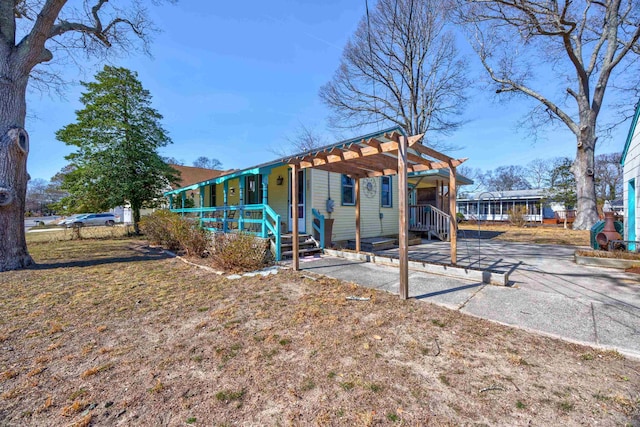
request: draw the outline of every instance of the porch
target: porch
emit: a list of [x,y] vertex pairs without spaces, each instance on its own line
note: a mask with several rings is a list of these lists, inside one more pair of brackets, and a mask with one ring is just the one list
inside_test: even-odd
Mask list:
[[[444,240],[451,239],[451,263],[456,264],[455,216],[448,213],[455,211],[456,177],[455,168],[466,160],[451,158],[420,143],[422,135],[406,137],[400,128],[395,127],[247,169],[226,174],[204,182],[165,193],[171,210],[199,221],[207,229],[218,232],[244,232],[270,239],[275,259],[282,260],[282,236],[287,231],[292,231],[291,252],[294,269],[298,270],[300,253],[299,232],[317,232],[317,247],[323,248],[329,243],[325,241],[325,218],[329,217],[336,222],[332,237],[341,240],[355,237],[355,250],[360,253],[361,238],[394,234],[399,235],[400,246],[406,248],[409,229],[430,233]],[[437,197],[432,204],[417,204],[420,193],[431,186]],[[189,201],[187,195],[189,191],[198,193]],[[445,181],[449,190],[444,193]],[[471,183],[464,178],[461,183]]]

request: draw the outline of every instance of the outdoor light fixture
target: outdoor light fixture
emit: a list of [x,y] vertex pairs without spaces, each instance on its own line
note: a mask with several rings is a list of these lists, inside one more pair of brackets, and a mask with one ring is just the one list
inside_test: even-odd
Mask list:
[[277,185],[279,186],[283,185],[283,178],[280,174],[280,176],[278,176],[276,182],[277,180]]
[[231,195],[235,195],[235,188],[233,187],[230,188],[230,193]]

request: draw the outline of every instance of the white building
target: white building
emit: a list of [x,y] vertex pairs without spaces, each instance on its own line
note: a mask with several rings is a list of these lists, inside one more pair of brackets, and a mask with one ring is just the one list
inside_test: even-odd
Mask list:
[[[638,240],[639,231],[638,211],[637,213],[638,200],[637,187],[640,180],[640,126],[637,126],[640,114],[640,102],[638,102],[626,141],[621,160],[623,167],[624,218],[624,239],[628,241],[634,241]],[[628,249],[635,250],[635,244],[631,244]]]

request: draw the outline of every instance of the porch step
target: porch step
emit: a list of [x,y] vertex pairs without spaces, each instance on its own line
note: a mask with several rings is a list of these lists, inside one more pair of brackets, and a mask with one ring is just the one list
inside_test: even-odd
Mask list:
[[[283,245],[286,244],[290,244],[293,240],[293,235],[291,234],[281,234],[281,241]],[[311,240],[311,235],[309,234],[300,234],[298,235],[299,239],[299,242],[303,242],[306,241]]]
[[[317,247],[310,247],[303,249],[299,249],[299,256],[304,256],[312,254],[321,252],[322,250],[321,248]],[[281,254],[283,258],[290,258],[294,255],[292,250],[287,250],[289,251],[283,251]]]
[[[321,252],[317,241],[308,234],[299,234],[298,247],[299,256],[311,255],[310,254]],[[292,258],[293,252],[293,236],[290,234],[281,235],[281,254],[282,258]]]

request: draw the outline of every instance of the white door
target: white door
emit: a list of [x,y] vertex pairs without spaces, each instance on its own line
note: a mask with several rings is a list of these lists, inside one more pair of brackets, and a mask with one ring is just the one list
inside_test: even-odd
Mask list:
[[[299,233],[306,233],[305,207],[306,191],[305,170],[300,170],[298,173],[298,227]],[[289,232],[292,232],[293,214],[291,207],[291,170],[289,170],[288,198],[289,226]]]

